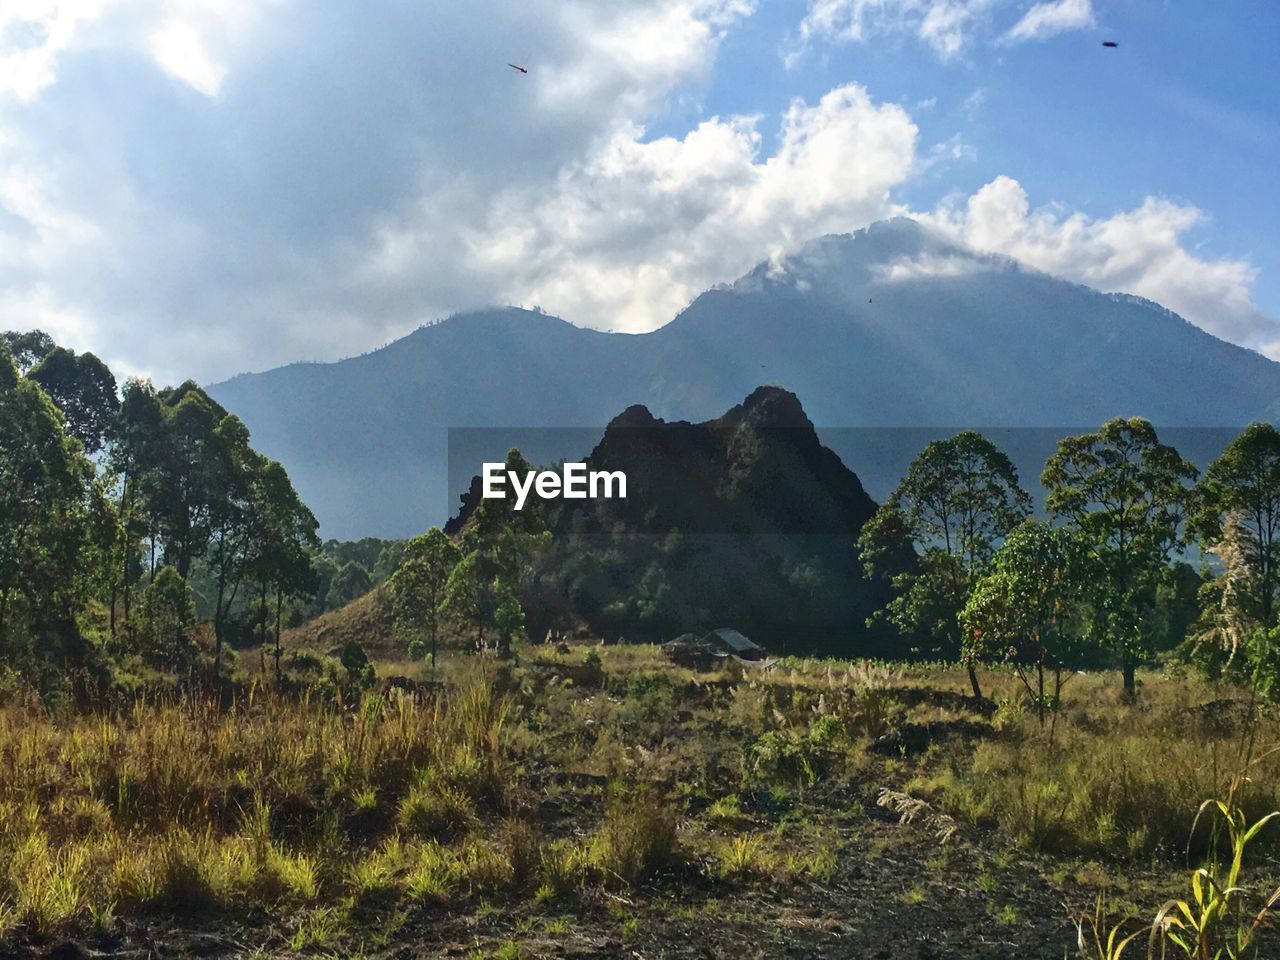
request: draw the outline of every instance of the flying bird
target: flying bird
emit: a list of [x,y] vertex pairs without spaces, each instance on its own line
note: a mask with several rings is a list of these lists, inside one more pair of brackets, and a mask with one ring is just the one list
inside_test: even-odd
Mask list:
[[1102,46],[1106,48],[1118,48],[1119,44],[1115,41],[1103,41]]
[[522,66],[511,63],[506,64],[514,70],[522,74],[528,74],[528,69]]

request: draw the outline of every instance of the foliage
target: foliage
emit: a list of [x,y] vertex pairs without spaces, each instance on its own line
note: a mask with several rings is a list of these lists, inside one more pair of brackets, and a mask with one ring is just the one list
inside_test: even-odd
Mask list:
[[[975,580],[985,572],[999,543],[1030,511],[1030,497],[1020,485],[1012,461],[992,442],[975,431],[963,431],[950,438],[930,442],[915,459],[893,493],[861,533],[859,545],[868,574],[891,576],[895,595],[881,614],[906,635],[934,643],[933,652],[951,656],[968,652],[960,632],[959,616]],[[974,696],[981,695],[975,671],[969,671]]]
[[[513,501],[506,499],[481,499],[471,512],[458,539],[461,558],[454,566],[445,584],[441,609],[449,616],[475,630],[477,646],[483,648],[490,633],[496,634],[496,646],[503,655],[509,652],[512,641],[524,636],[524,614],[519,594],[528,581],[532,560],[549,542],[550,535],[538,510],[530,504],[518,512]],[[514,447],[506,457],[505,470],[518,475],[529,473],[531,466]]]
[[34,381],[20,378],[6,347],[0,344],[0,652],[11,664],[35,670],[52,662],[75,670],[87,666],[90,650],[80,621],[86,605],[106,581],[106,562],[117,531],[114,513],[80,444],[67,434],[57,409]]
[[426,533],[410,540],[404,546],[399,567],[389,581],[393,594],[396,629],[410,637],[410,655],[417,653],[422,641],[427,641],[432,668],[435,668],[443,608],[450,576],[461,559],[461,551],[440,528],[433,528]]
[[[965,659],[978,660],[1004,659],[1013,663],[1036,707],[1042,726],[1047,711],[1056,708],[1060,700],[1064,667],[1070,665],[1081,646],[1081,617],[1090,571],[1086,550],[1076,534],[1030,519],[1012,530],[994,557],[990,573],[977,583],[960,617],[965,629]],[[1054,675],[1053,692],[1046,690],[1046,671]]]
[[1079,533],[1095,557],[1092,601],[1095,635],[1121,664],[1126,694],[1136,695],[1135,673],[1136,665],[1151,653],[1163,630],[1156,598],[1170,554],[1179,544],[1181,526],[1193,498],[1188,483],[1196,478],[1197,470],[1172,447],[1159,442],[1156,430],[1147,420],[1115,418],[1094,433],[1064,438],[1046,464],[1041,480],[1048,489],[1047,504],[1051,512]]
[[1280,587],[1280,431],[1268,423],[1255,423],[1244,429],[1207,468],[1196,490],[1195,512],[1188,523],[1202,543],[1209,548],[1220,542],[1227,525],[1231,525],[1232,545],[1237,554],[1232,560],[1249,571],[1249,578],[1234,574],[1233,604],[1265,627],[1276,626],[1280,613],[1275,594]]
[[192,634],[196,616],[193,594],[191,588],[171,566],[161,569],[154,580],[144,590],[135,617],[129,622],[131,646],[154,664],[171,670],[178,674],[189,673],[195,666],[198,652]]
[[119,403],[116,380],[105,364],[92,353],[77,354],[65,348],[53,347],[26,375],[42,387],[63,414],[68,433],[80,441],[88,453],[93,454],[101,450],[111,434]]
[[[1191,832],[1207,812],[1213,820],[1212,833],[1222,840],[1229,856],[1223,864],[1215,854],[1208,864],[1193,871],[1190,878],[1190,895],[1169,900],[1154,916],[1148,935],[1148,958],[1163,960],[1171,956],[1182,956],[1189,960],[1236,960],[1260,956],[1259,934],[1271,926],[1271,916],[1280,900],[1280,887],[1258,902],[1250,903],[1251,886],[1243,876],[1246,848],[1280,814],[1278,810],[1253,821],[1234,803],[1235,781],[1226,800],[1207,800],[1201,805]],[[1100,905],[1089,922],[1092,943],[1087,942],[1081,921],[1079,943],[1081,956],[1091,960],[1122,960],[1127,947],[1143,933],[1141,929],[1124,936],[1122,923],[1111,927],[1103,939],[1104,926]]]

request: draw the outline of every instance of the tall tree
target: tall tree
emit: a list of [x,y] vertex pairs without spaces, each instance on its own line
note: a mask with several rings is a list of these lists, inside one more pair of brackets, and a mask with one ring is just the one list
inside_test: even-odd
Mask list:
[[1115,418],[1094,433],[1064,438],[1045,466],[1041,481],[1049,491],[1047,502],[1050,511],[1080,533],[1097,560],[1093,602],[1096,638],[1120,662],[1126,696],[1136,696],[1136,666],[1152,652],[1161,627],[1156,598],[1170,556],[1180,543],[1181,527],[1193,498],[1189,485],[1199,472],[1171,446],[1161,443],[1153,424],[1141,418]]
[[113,438],[106,465],[117,486],[117,510],[122,531],[113,562],[115,571],[111,596],[111,630],[116,632],[116,597],[121,594],[123,601],[123,619],[127,622],[130,612],[131,588],[140,575],[140,544],[148,535],[154,543],[158,531],[154,507],[158,488],[158,473],[164,426],[164,416],[160,399],[148,380],[131,379],[126,383],[113,431]]
[[48,334],[38,329],[27,332],[7,331],[0,334],[0,339],[8,348],[19,374],[24,376],[55,348],[56,344]]
[[39,384],[63,413],[68,433],[80,440],[88,454],[94,454],[101,450],[108,440],[120,405],[115,377],[104,363],[92,353],[77,354],[63,347],[53,347],[27,375]]
[[228,621],[241,586],[250,575],[255,553],[254,537],[256,504],[251,496],[256,475],[264,468],[265,459],[250,448],[248,430],[236,416],[227,414],[214,430],[212,439],[206,449],[208,459],[203,467],[212,495],[208,502],[209,538],[204,560],[214,580],[213,621],[215,648],[214,675],[221,676],[222,650]]
[[189,578],[192,562],[203,554],[211,535],[215,502],[222,494],[215,481],[219,442],[214,432],[227,413],[199,387],[189,381],[180,386],[160,393],[165,418],[157,458],[157,484],[153,507],[163,545],[165,565],[174,565],[184,579]]
[[[529,580],[532,558],[550,539],[545,523],[536,507],[530,503],[517,512],[511,499],[481,499],[469,517],[458,541],[463,554],[446,585],[445,609],[456,618],[475,626],[479,645],[484,646],[486,630],[496,630],[498,651],[504,655],[509,653],[511,640],[523,622],[523,611],[516,615],[520,591]],[[506,459],[505,470],[523,476],[532,469],[519,450],[512,448]]]
[[[1228,445],[1220,456],[1211,462],[1197,488],[1196,508],[1189,525],[1206,549],[1213,550],[1215,545],[1224,542],[1223,530],[1228,518],[1233,527],[1232,547],[1238,552],[1237,560],[1253,575],[1247,581],[1248,590],[1235,596],[1233,601],[1266,628],[1275,627],[1280,619],[1277,591],[1280,587],[1280,431],[1269,423],[1253,423]],[[1233,589],[1244,586],[1247,582],[1237,576]]]
[[[994,552],[1008,532],[1030,513],[1030,497],[1019,483],[1017,472],[1010,459],[991,441],[975,431],[962,431],[951,438],[930,442],[913,462],[893,493],[864,528],[859,545],[868,576],[890,576],[896,595],[881,614],[907,635],[941,639],[943,651],[964,653],[958,616],[976,579],[986,572]],[[982,696],[975,666],[971,660],[966,662],[973,695]]]
[[28,659],[58,659],[68,669],[85,666],[88,648],[78,622],[87,601],[104,586],[109,549],[116,536],[115,517],[90,461],[83,455],[81,446],[66,433],[60,413],[37,383],[20,377],[6,345],[0,343],[0,650]]
[[425,633],[433,672],[436,666],[439,633],[446,588],[450,576],[462,557],[461,551],[440,528],[432,528],[424,534],[412,539],[404,546],[400,566],[389,580],[394,600],[394,613],[397,629],[411,637],[411,652],[416,641]]
[[274,593],[274,663],[277,682],[281,680],[281,634],[283,606],[286,600],[303,596],[315,590],[317,580],[311,558],[320,547],[315,517],[298,496],[283,466],[277,462],[264,459],[251,480],[253,565],[258,577],[265,614],[268,592]]

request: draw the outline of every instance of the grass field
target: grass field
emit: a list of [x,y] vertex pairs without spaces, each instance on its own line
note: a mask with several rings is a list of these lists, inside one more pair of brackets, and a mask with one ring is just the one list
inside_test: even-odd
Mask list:
[[[495,956],[829,956],[1054,958],[1076,955],[1077,918],[1096,916],[1138,931],[1223,842],[1206,815],[1191,829],[1202,801],[1226,795],[1233,776],[1252,761],[1233,798],[1250,823],[1280,806],[1280,723],[1265,714],[1253,724],[1245,695],[1189,678],[1144,673],[1137,705],[1124,703],[1115,674],[1074,676],[1057,719],[1042,727],[1012,673],[985,674],[991,704],[966,698],[967,679],[958,668],[799,660],[703,675],[670,665],[653,647],[528,646],[511,662],[451,653],[432,684],[420,664],[378,664],[379,675],[406,679],[347,702],[315,691],[286,697],[250,684],[229,709],[198,700],[136,704],[120,715],[72,715],[20,703],[0,709],[0,940],[19,952],[145,950],[157,955]],[[1280,876],[1274,839],[1264,830],[1251,845],[1241,885],[1261,902]],[[1145,938],[1125,956],[1146,955]]]

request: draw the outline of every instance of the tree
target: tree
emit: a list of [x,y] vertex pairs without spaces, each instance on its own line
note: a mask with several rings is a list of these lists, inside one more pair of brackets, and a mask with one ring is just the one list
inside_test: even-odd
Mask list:
[[77,354],[63,347],[53,347],[27,375],[41,386],[64,415],[67,431],[82,443],[89,455],[101,450],[108,440],[120,405],[115,377],[104,363],[92,353]]
[[207,460],[202,466],[211,494],[208,501],[209,545],[202,551],[215,584],[213,603],[213,624],[215,649],[214,676],[221,676],[222,651],[227,625],[241,586],[252,573],[257,548],[255,520],[259,506],[253,499],[253,485],[267,461],[250,447],[248,430],[236,416],[227,414],[215,428],[206,449]]
[[332,578],[327,596],[327,601],[331,608],[338,608],[347,604],[368,592],[373,585],[373,580],[367,570],[356,561],[351,560],[338,569]]
[[[445,590],[445,609],[451,615],[476,627],[478,644],[484,646],[486,629],[496,629],[499,653],[509,654],[511,638],[519,633],[513,626],[523,623],[523,609],[517,618],[511,605],[519,606],[519,593],[528,580],[532,558],[551,538],[538,510],[530,504],[518,512],[510,499],[481,499],[470,515],[459,539],[463,557],[455,566]],[[532,468],[514,447],[506,458],[506,470],[522,476]]]
[[159,449],[164,428],[164,416],[160,400],[149,382],[134,378],[126,383],[113,430],[113,440],[106,462],[107,472],[118,486],[117,507],[121,531],[115,554],[110,603],[111,632],[116,633],[116,596],[123,595],[123,620],[128,621],[130,613],[131,587],[141,574],[140,563],[141,541],[149,536],[154,544],[157,528],[154,506],[158,482]]
[[27,332],[7,331],[0,335],[0,340],[6,344],[19,374],[24,376],[37,364],[55,348],[56,344],[48,334],[38,329]]
[[90,461],[83,454],[81,445],[67,434],[59,411],[36,382],[21,378],[6,346],[0,343],[0,649],[12,659],[59,661],[65,670],[86,666],[88,647],[78,620],[90,598],[98,594],[106,582],[108,557],[116,535],[116,519]]
[[[1080,618],[1088,570],[1088,554],[1076,533],[1029,519],[1011,531],[995,555],[989,573],[979,580],[960,615],[969,659],[1002,658],[1012,663],[1034,703],[1042,727],[1048,710],[1057,708],[1063,685],[1063,669],[1079,649],[1081,633]],[[1051,694],[1046,689],[1046,672],[1052,673],[1054,682]]]
[[462,557],[461,551],[440,528],[432,528],[424,534],[414,538],[404,545],[400,565],[389,581],[394,600],[394,616],[397,629],[411,637],[410,648],[412,653],[416,641],[424,634],[428,640],[432,671],[436,666],[440,622],[450,576]]
[[[868,576],[889,576],[896,594],[881,614],[905,634],[942,640],[942,650],[964,652],[958,618],[975,580],[985,573],[1000,542],[1030,511],[1030,497],[1020,486],[1015,466],[995,444],[975,431],[963,431],[950,438],[929,443],[912,463],[902,481],[863,530],[858,544]],[[973,696],[982,696],[974,662],[966,660]]]
[[194,560],[202,556],[209,542],[214,522],[214,503],[223,495],[215,482],[213,468],[217,462],[219,441],[214,432],[227,413],[193,382],[188,381],[179,387],[161,392],[163,425],[156,448],[156,484],[152,506],[163,547],[163,563],[175,566],[179,574],[187,578]]
[[136,622],[131,624],[131,632],[143,655],[155,662],[166,665],[177,673],[189,672],[195,665],[196,648],[191,639],[190,630],[196,616],[194,598],[190,587],[171,566],[162,569],[144,591],[139,606]]
[[1096,639],[1120,662],[1126,696],[1136,696],[1136,666],[1153,651],[1161,626],[1156,597],[1169,557],[1180,542],[1180,530],[1193,496],[1188,485],[1199,472],[1171,446],[1160,443],[1155,428],[1144,418],[1108,420],[1096,433],[1064,438],[1045,466],[1041,481],[1049,491],[1047,501],[1050,511],[1080,533],[1096,560],[1092,606]]
[[[1280,619],[1280,608],[1276,596],[1280,583],[1280,432],[1269,423],[1253,423],[1228,445],[1220,456],[1211,462],[1196,490],[1196,509],[1188,524],[1209,551],[1224,540],[1222,533],[1226,522],[1232,526],[1231,544],[1239,555],[1235,558],[1251,572],[1246,590],[1233,596],[1233,601],[1266,628],[1275,627]],[[1237,577],[1237,586],[1246,582]]]
[[282,464],[261,458],[250,484],[251,515],[250,534],[252,553],[250,563],[258,579],[262,604],[265,609],[269,590],[274,592],[274,663],[277,682],[281,681],[281,631],[284,600],[306,595],[315,590],[316,578],[311,558],[320,545],[315,517],[298,496]]

